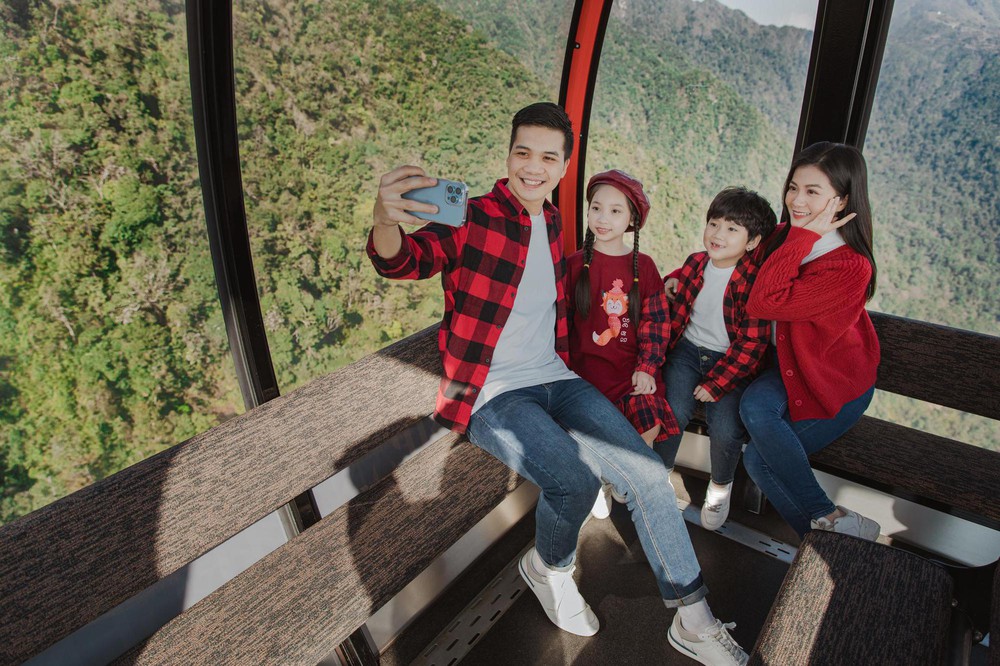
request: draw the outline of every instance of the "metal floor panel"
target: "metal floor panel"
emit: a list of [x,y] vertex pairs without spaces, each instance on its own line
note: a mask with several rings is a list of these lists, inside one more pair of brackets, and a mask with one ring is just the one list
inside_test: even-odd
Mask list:
[[[602,630],[592,638],[578,637],[556,629],[545,616],[534,597],[525,591],[513,560],[477,599],[413,662],[414,666],[453,666],[457,664],[533,664],[586,666],[590,664],[692,663],[668,646],[665,634],[673,613],[662,605],[654,579],[625,508],[615,504],[610,520],[589,520],[581,535],[577,578],[581,590],[602,622]],[[727,524],[728,536],[707,531],[690,522],[698,520],[698,507],[688,505],[684,514],[710,593],[709,602],[716,614],[726,621],[739,622],[732,635],[749,651],[765,618],[795,549],[738,524]]]
[[[468,655],[461,664],[580,664],[689,663],[667,644],[665,634],[674,613],[665,609],[626,508],[616,503],[609,520],[588,522],[581,534],[577,576],[581,589],[602,622],[602,630],[592,638],[581,638],[564,633],[550,624],[533,596],[518,594],[508,611],[495,619],[495,629],[477,637],[475,630],[464,638]],[[794,551],[780,540],[797,546],[798,538],[773,510],[754,516],[742,507],[742,480],[737,478],[731,519],[739,523],[724,526],[730,538],[737,537],[770,554],[764,554],[694,525],[687,525],[710,592],[708,601],[718,617],[739,623],[732,635],[748,649],[752,646],[787,568],[786,561]],[[382,666],[426,665],[437,649],[454,644],[451,652],[457,651],[463,640],[443,638],[450,628],[461,632],[461,610],[474,605],[488,584],[503,573],[534,540],[534,514],[529,514],[477,561],[391,644],[382,651]],[[675,472],[671,479],[687,521],[697,521],[708,479]],[[458,656],[454,652],[444,664]],[[465,623],[472,626],[473,615]]]
[[523,551],[493,579],[476,599],[462,611],[453,623],[437,637],[410,666],[453,666],[463,660],[472,649],[476,642],[488,632],[512,606],[517,599],[526,591],[526,585],[520,575],[516,565]]
[[[559,630],[551,624],[532,595],[520,594],[508,612],[502,616],[490,632],[481,637],[461,663],[488,666],[492,664],[546,665],[573,664],[577,666],[648,663],[665,664],[688,664],[693,663],[669,646],[665,635],[674,612],[663,605],[653,576],[624,507],[616,506],[609,521],[591,521],[584,527],[578,561],[578,580],[581,591],[603,624],[600,632],[592,638],[578,637]],[[786,563],[691,524],[687,525],[710,591],[709,602],[718,618],[739,623],[732,635],[748,650],[756,639],[787,569]]]

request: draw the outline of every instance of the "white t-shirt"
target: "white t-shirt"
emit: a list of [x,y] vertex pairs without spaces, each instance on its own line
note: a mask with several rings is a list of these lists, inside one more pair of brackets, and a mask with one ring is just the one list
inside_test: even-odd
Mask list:
[[801,262],[801,265],[808,263],[819,257],[824,255],[846,244],[846,242],[838,230],[834,230],[824,235],[816,241],[810,253],[806,255]]
[[556,291],[554,270],[544,215],[531,216],[531,232],[525,267],[514,301],[510,315],[499,337],[486,380],[473,406],[473,413],[494,397],[508,391],[549,382],[577,378],[555,351]]
[[688,324],[682,336],[697,346],[706,348],[719,352],[725,352],[730,346],[731,342],[726,328],[723,310],[723,302],[726,290],[736,266],[725,268],[716,268],[710,259],[706,263],[703,275],[704,283],[692,306],[692,313]]

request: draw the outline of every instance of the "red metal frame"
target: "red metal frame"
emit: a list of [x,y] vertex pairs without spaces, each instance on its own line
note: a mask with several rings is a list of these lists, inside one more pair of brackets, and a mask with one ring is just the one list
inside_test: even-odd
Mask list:
[[555,194],[556,204],[561,212],[564,223],[565,250],[569,253],[578,249],[582,227],[582,219],[580,207],[584,186],[583,179],[586,154],[586,141],[592,100],[603,39],[613,0],[577,0],[566,53],[560,97],[560,102],[569,116],[577,133],[577,145],[572,155],[566,177],[561,182]]

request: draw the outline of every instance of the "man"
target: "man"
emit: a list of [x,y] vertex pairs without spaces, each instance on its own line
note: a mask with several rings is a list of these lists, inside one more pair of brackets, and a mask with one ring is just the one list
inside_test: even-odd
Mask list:
[[438,339],[444,370],[434,416],[441,424],[468,435],[468,439],[541,488],[536,514],[536,544],[519,561],[519,571],[554,625],[577,635],[590,636],[599,630],[599,621],[576,587],[573,575],[578,535],[604,479],[625,499],[666,606],[679,609],[667,637],[676,649],[706,664],[745,664],[747,657],[710,610],[704,598],[707,591],[665,468],[615,406],[567,368],[568,342],[561,218],[547,198],[566,172],[574,141],[571,124],[561,106],[538,102],[519,111],[513,118],[506,177],[498,181],[490,193],[470,200],[466,224],[458,228],[430,223],[407,235],[399,223],[424,224],[410,212],[435,213],[437,207],[403,198],[404,193],[437,183],[416,166],[402,166],[382,176],[367,251],[379,274],[394,279],[425,279],[441,272],[446,307]]

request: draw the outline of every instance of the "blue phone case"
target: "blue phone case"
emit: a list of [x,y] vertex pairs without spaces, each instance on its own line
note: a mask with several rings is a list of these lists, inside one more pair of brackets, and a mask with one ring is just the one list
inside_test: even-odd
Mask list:
[[412,215],[431,222],[435,222],[455,227],[462,226],[466,219],[468,192],[467,186],[461,182],[443,179],[438,179],[437,185],[432,187],[415,189],[403,194],[403,198],[424,203],[432,204],[438,206],[438,213],[432,214],[420,212],[409,211]]

